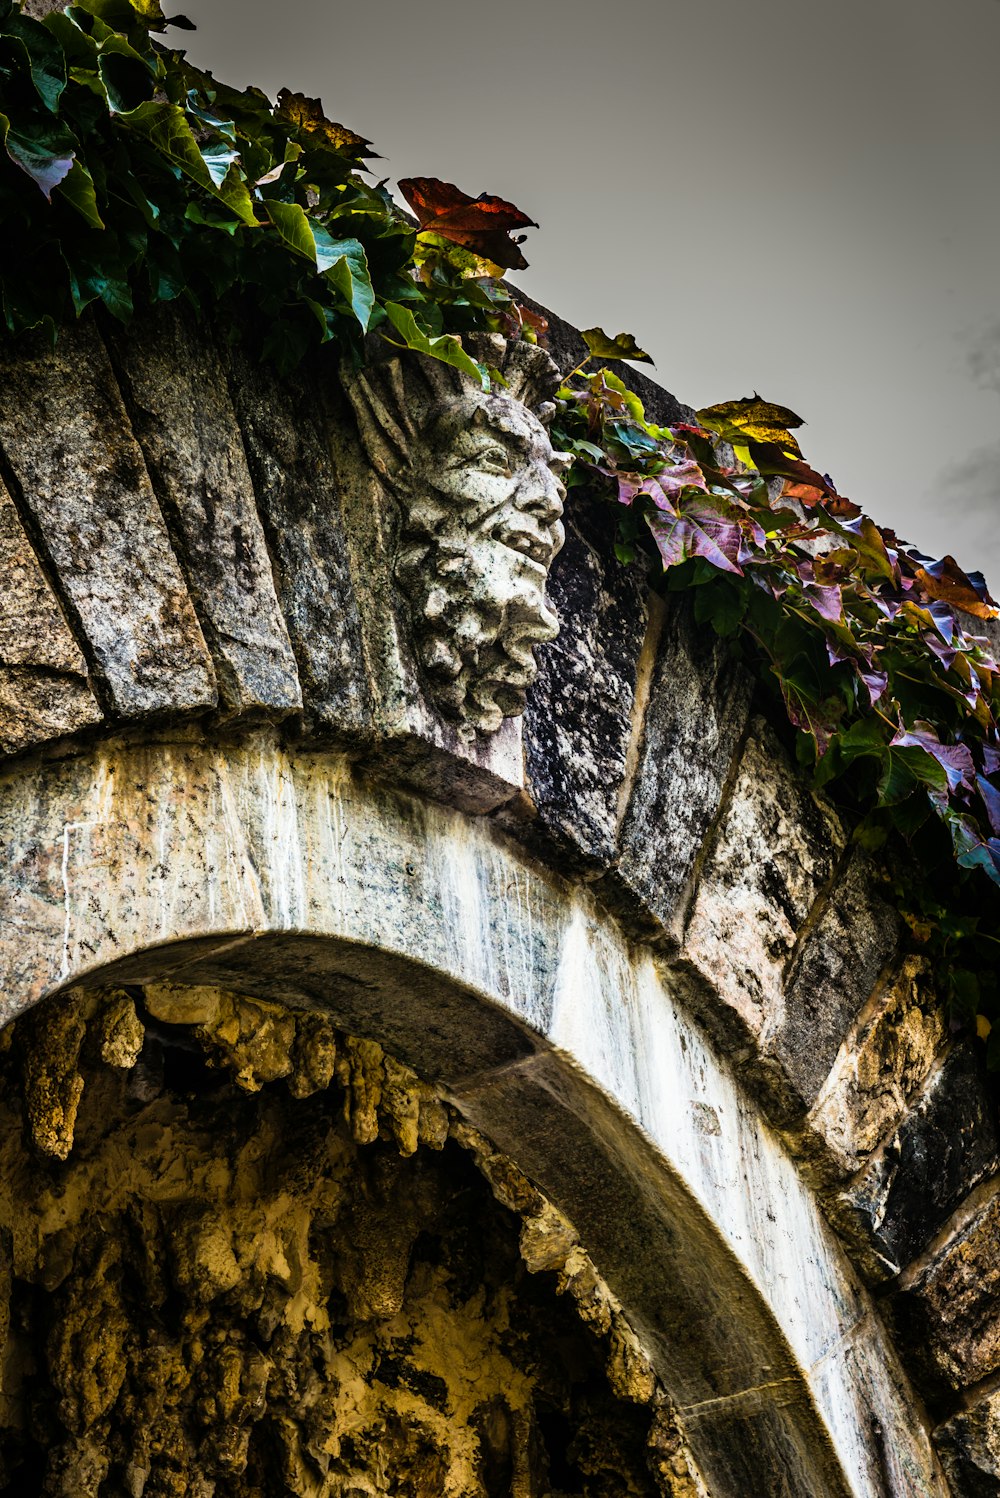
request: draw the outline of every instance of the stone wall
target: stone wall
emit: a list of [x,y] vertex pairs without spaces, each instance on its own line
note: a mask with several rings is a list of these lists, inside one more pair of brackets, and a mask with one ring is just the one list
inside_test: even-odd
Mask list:
[[[574,490],[548,588],[562,632],[540,648],[525,711],[488,739],[464,734],[430,702],[394,601],[382,489],[364,473],[349,409],[329,364],[280,380],[182,313],[163,311],[124,340],[85,319],[50,352],[21,344],[4,351],[0,408],[0,744],[8,761],[0,788],[0,988],[7,1017],[82,980],[218,982],[270,999],[324,1004],[352,1032],[377,1038],[425,1074],[565,1209],[648,1345],[713,1493],[943,1493],[930,1431],[957,1495],[997,1492],[1000,1349],[996,1303],[998,1145],[995,1102],[974,1051],[946,1034],[928,967],[907,947],[876,864],[858,850],[832,808],[810,792],[752,684],[680,605],[649,597],[640,572],[613,561],[610,514]],[[564,1098],[587,1139],[618,1130],[547,1054],[551,1044],[646,1132],[699,1210],[676,1207],[686,1248],[650,1220],[644,1269],[630,1266],[621,1216],[656,1215],[673,1188],[639,1189],[641,1148],[629,1135],[631,1181],[616,1221],[603,1220],[589,1189],[617,1201],[616,1169],[581,1168],[569,1152]],[[686,1348],[676,1321],[711,1293],[695,1269],[706,1231],[733,1257],[731,1367],[721,1372],[721,1326]],[[401,954],[435,977],[432,985],[387,971]],[[490,1000],[475,1016],[450,994],[456,983]],[[779,1384],[795,1410],[775,1414]],[[314,945],[337,937],[335,959]]]

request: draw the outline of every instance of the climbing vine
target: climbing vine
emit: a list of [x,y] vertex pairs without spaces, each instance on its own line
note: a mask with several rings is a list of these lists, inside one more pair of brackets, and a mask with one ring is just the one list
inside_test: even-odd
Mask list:
[[[360,361],[371,332],[457,366],[485,386],[501,377],[463,350],[460,334],[481,328],[544,341],[545,322],[518,303],[500,277],[526,265],[515,234],[532,223],[515,205],[426,177],[400,183],[417,223],[370,177],[371,143],[326,117],[318,101],[283,90],[274,103],[258,89],[229,89],[157,39],[170,27],[191,29],[184,17],[165,17],[158,0],[83,0],[38,22],[22,14],[19,0],[0,0],[0,301],[6,333],[49,336],[95,303],[125,323],[138,305],[182,299],[198,307],[232,307],[235,322],[257,328],[262,354],[286,369],[324,342]],[[647,359],[632,337],[584,333],[592,357],[566,380],[558,398],[554,438],[574,459],[569,483],[599,490],[617,510],[620,558],[645,554],[660,588],[691,591],[696,617],[752,660],[793,724],[800,758],[854,815],[858,838],[871,847],[896,837],[896,896],[913,935],[936,959],[956,1023],[974,1020],[984,1037],[1000,1014],[993,950],[1000,882],[1000,673],[978,623],[995,613],[981,577],[902,545],[805,461],[793,433],[799,417],[756,396],[707,408],[692,425],[657,426],[605,361]],[[999,1022],[990,1058],[1000,1064]]]

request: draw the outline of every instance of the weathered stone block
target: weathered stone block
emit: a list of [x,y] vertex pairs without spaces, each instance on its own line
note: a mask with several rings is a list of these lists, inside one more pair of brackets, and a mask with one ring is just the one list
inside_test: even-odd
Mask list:
[[935,1441],[941,1453],[943,1465],[956,1493],[963,1498],[995,1498],[1000,1489],[1000,1393],[992,1393],[958,1414],[935,1432]]
[[891,1141],[880,1149],[844,1198],[886,1262],[901,1269],[922,1251],[959,1203],[978,1183],[1000,1168],[995,1110],[975,1053],[967,1044],[954,1049],[928,1085],[918,1104],[911,1108]]
[[373,732],[371,691],[366,672],[359,615],[353,587],[341,498],[324,425],[323,386],[331,381],[330,365],[312,366],[297,374],[280,376],[238,346],[233,351],[232,393],[260,511],[273,558],[276,592],[298,664],[306,730],[326,741],[367,740]]
[[197,610],[214,658],[223,708],[234,715],[261,709],[276,717],[302,706],[293,652],[275,592],[270,561],[223,366],[216,347],[194,323],[193,312],[169,306],[146,314],[139,326],[112,334],[112,346],[130,405],[133,425],[165,515],[172,526]]
[[767,1054],[775,1059],[790,1086],[795,1103],[806,1109],[814,1102],[849,1029],[898,945],[900,921],[897,912],[879,895],[876,869],[865,855],[855,851],[839,877],[823,909],[796,952],[785,987],[783,1012],[765,1042]]
[[935,990],[926,959],[909,956],[879,994],[872,1014],[847,1036],[807,1123],[823,1140],[846,1172],[856,1172],[879,1143],[900,1125],[911,1101],[923,1086],[947,1037],[942,1002]]
[[955,1388],[972,1385],[1000,1369],[1000,1317],[996,1314],[1000,1298],[1000,1193],[995,1190],[972,1218],[941,1248],[893,1303],[902,1343],[938,1378]]
[[750,683],[747,674],[729,658],[725,645],[710,631],[696,626],[688,602],[671,599],[667,605],[662,639],[654,667],[633,780],[621,828],[617,866],[606,884],[611,900],[638,902],[675,940],[679,939],[696,862],[717,814],[749,711]]
[[67,625],[58,602],[38,562],[8,492],[0,480],[0,753],[12,753],[98,722],[102,715],[89,686],[87,664]]
[[639,663],[649,614],[643,570],[618,564],[613,553],[615,518],[607,504],[578,489],[571,491],[567,508],[565,545],[551,568],[548,594],[560,618],[560,637],[538,653],[538,678],[529,693],[523,726],[527,794],[531,811],[517,821],[512,814],[502,818],[515,834],[531,842],[548,839],[562,857],[587,867],[606,867],[615,857],[620,795],[626,772]]
[[115,713],[128,719],[163,713],[184,714],[215,706],[217,695],[211,659],[125,411],[108,357],[92,321],[63,330],[55,351],[20,343],[3,350],[0,390],[0,445],[41,533],[64,594],[86,638],[96,674]]
[[[728,801],[701,870],[680,954],[683,969],[691,981],[691,996],[723,1038],[737,1044],[759,1040],[767,1026],[777,1023],[783,1012],[784,973],[800,930],[823,887],[830,880],[843,844],[843,833],[832,812],[820,804],[791,765],[769,726],[760,718],[753,723]],[[721,778],[716,770],[710,785],[720,785]]]

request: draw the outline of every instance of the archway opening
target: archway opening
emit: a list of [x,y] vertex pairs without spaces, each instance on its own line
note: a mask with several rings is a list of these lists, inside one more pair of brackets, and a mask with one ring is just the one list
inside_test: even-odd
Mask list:
[[345,1035],[321,1011],[296,1010],[222,989],[154,984],[74,989],[44,1001],[4,1031],[0,1071],[0,1232],[9,1287],[0,1430],[0,1491],[24,1498],[264,1498],[279,1491],[300,1498],[445,1498],[647,1498],[698,1491],[670,1406],[624,1315],[561,1213],[427,1084],[373,1041]]

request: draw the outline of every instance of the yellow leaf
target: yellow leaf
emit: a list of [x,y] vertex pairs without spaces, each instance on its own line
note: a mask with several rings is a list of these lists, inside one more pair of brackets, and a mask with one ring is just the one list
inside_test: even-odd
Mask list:
[[738,441],[740,436],[749,441],[775,444],[784,452],[801,459],[802,455],[798,444],[787,428],[801,426],[804,422],[790,409],[762,399],[756,394],[751,398],[729,401],[701,410],[697,414],[699,423],[711,428],[730,441]]
[[990,1035],[992,1028],[992,1022],[985,1016],[979,1013],[976,1017],[976,1028],[979,1039],[986,1040]]

